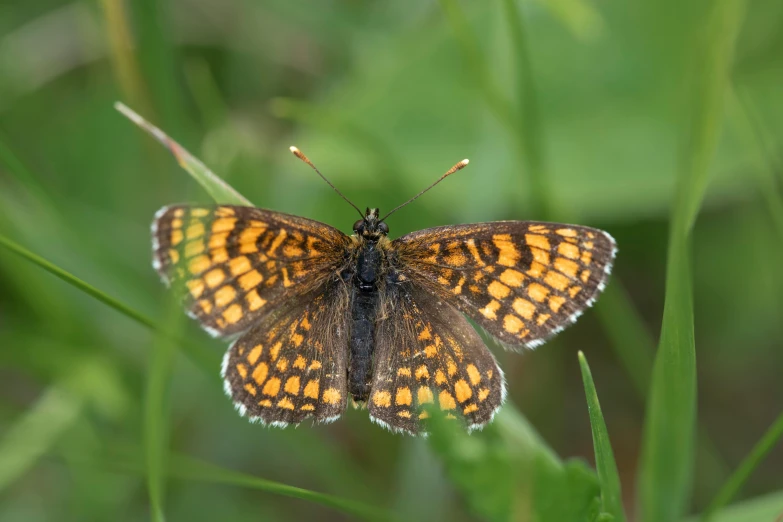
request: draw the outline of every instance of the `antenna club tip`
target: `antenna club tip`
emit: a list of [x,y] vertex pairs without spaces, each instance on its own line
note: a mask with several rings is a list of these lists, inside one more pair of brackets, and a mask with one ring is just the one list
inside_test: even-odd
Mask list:
[[290,146],[289,149],[293,154],[295,154],[299,153],[299,149],[295,146]]
[[468,165],[470,161],[468,160],[470,159],[464,158],[460,163],[464,166]]

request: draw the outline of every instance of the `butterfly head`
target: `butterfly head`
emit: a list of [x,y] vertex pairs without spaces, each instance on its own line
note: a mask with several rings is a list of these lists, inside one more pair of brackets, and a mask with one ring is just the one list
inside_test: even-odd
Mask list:
[[353,230],[359,235],[370,240],[378,240],[379,238],[387,235],[389,231],[388,225],[379,218],[379,210],[376,208],[367,208],[363,219],[358,220],[354,223]]

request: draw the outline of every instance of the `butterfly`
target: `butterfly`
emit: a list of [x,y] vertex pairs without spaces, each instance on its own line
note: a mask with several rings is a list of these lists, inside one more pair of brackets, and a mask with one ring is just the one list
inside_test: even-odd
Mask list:
[[235,338],[222,361],[224,388],[242,416],[270,425],[284,426],[308,419],[326,423],[338,419],[349,401],[367,407],[371,420],[395,432],[425,434],[431,407],[440,409],[448,419],[461,419],[469,431],[489,423],[506,398],[503,372],[466,315],[505,347],[514,350],[537,347],[575,321],[605,287],[616,251],[615,241],[607,232],[583,226],[529,221],[507,221],[443,226],[410,233],[391,241],[386,218],[464,166],[468,160],[461,161],[429,187],[382,217],[376,207],[363,212],[340,193],[296,147],[291,151],[309,165],[361,214],[350,236],[321,222],[260,208],[228,205],[172,205],[159,210],[152,226],[154,265],[165,283],[182,285],[186,310],[213,336]]

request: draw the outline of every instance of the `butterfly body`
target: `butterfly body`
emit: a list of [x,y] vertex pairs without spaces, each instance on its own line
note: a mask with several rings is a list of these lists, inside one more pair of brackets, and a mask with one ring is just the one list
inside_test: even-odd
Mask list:
[[368,209],[349,236],[332,227],[308,219],[251,207],[174,205],[160,210],[153,224],[154,265],[166,283],[179,280],[186,286],[185,307],[212,335],[238,337],[225,355],[222,372],[226,391],[241,414],[267,424],[283,426],[311,418],[325,423],[340,417],[349,399],[366,405],[372,420],[391,430],[415,434],[425,432],[428,403],[444,412],[447,418],[463,418],[469,430],[488,423],[505,399],[505,379],[494,357],[465,317],[469,317],[507,348],[536,347],[574,321],[604,288],[615,253],[615,243],[607,233],[593,228],[553,223],[510,221],[439,227],[415,232],[390,241],[388,227],[375,209]]
[[352,297],[349,370],[349,392],[355,402],[364,403],[368,399],[371,385],[372,369],[372,359],[374,348],[376,318],[379,308],[379,285],[383,283],[385,259],[384,252],[378,245],[378,240],[373,239],[357,238],[357,254],[355,266],[349,268]]

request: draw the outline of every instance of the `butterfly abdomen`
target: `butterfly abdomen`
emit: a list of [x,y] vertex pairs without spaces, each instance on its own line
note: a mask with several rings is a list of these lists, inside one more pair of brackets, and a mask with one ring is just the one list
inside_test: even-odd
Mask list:
[[377,282],[381,270],[382,254],[375,241],[367,241],[363,246],[357,257],[352,287],[350,358],[348,373],[349,391],[355,402],[365,402],[369,396],[373,370],[372,364],[375,335],[375,325],[379,295]]

